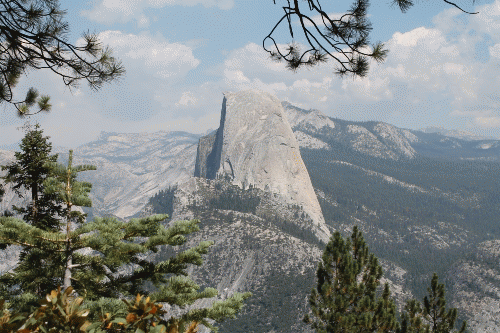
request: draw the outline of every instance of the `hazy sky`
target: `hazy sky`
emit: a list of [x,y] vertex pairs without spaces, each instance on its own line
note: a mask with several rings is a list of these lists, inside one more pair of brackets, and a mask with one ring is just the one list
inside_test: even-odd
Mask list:
[[[34,116],[54,144],[73,148],[96,139],[101,131],[129,133],[179,130],[194,133],[202,133],[218,127],[223,92],[254,88],[272,92],[280,99],[307,109],[318,109],[329,116],[350,120],[376,120],[411,129],[433,126],[469,131],[478,134],[500,137],[500,0],[458,0],[457,4],[469,11],[479,11],[477,15],[467,15],[441,0],[419,0],[405,15],[389,1],[373,0],[369,10],[372,25],[371,42],[383,41],[391,51],[383,64],[372,63],[368,77],[363,79],[341,78],[332,73],[337,65],[333,60],[309,70],[303,69],[294,74],[281,64],[270,61],[262,47],[262,41],[281,17],[286,0],[244,0],[61,0],[61,8],[66,9],[70,32],[68,38],[71,43],[81,43],[82,33],[88,30],[98,33],[102,42],[114,50],[114,56],[121,59],[127,71],[126,77],[119,81],[106,85],[99,92],[92,92],[84,81],[72,95],[60,77],[47,70],[30,72],[13,92],[21,99],[31,85],[42,93],[50,95],[53,107],[51,113]],[[19,142],[24,133],[16,129],[25,121],[18,119],[12,106],[4,102],[0,108],[0,146]],[[337,14],[345,12],[351,5],[351,1],[319,0],[328,13]],[[285,44],[291,41],[284,23],[277,36],[279,42]]]

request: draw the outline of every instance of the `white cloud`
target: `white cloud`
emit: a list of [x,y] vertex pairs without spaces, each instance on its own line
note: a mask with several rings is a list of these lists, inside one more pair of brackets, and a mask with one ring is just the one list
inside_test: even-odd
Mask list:
[[124,23],[133,20],[137,20],[140,28],[149,25],[149,19],[145,16],[143,12],[145,8],[164,8],[164,7],[177,5],[182,6],[191,6],[202,5],[205,7],[211,7],[215,6],[223,10],[230,10],[234,5],[234,0],[131,0],[102,0],[91,9],[82,11],[81,14],[91,20],[94,21],[105,24],[110,24],[118,22]]
[[434,37],[440,33],[436,30],[429,29],[422,27],[413,30],[409,32],[405,33],[396,32],[393,36],[394,44],[401,45],[407,47],[412,47],[416,46],[419,40],[423,40],[427,41],[429,37],[430,38]]
[[200,4],[204,6],[205,7],[211,7],[216,6],[220,8],[220,9],[227,10],[231,9],[234,5],[234,0],[163,0],[169,5],[195,6],[196,5]]
[[99,34],[99,40],[108,45],[113,49],[115,55],[123,61],[125,68],[141,72],[141,74],[145,74],[144,69],[149,74],[161,79],[165,79],[183,77],[191,70],[195,68],[200,64],[199,60],[195,58],[190,47],[179,43],[170,43],[160,35],[152,36],[148,32],[138,35],[130,34],[126,34],[119,31],[106,31]]
[[469,22],[468,28],[473,29],[479,33],[485,33],[489,35],[496,42],[500,41],[500,1],[496,0],[496,1],[490,4],[486,4],[481,6],[477,6],[476,9],[479,13],[471,16]]
[[500,58],[500,44],[495,44],[495,45],[488,48],[489,50],[490,56],[497,58]]
[[143,14],[141,14],[137,20],[138,27],[141,28],[146,28],[148,27],[150,23],[150,19]]
[[450,63],[446,63],[444,64],[443,65],[443,69],[445,73],[450,74],[454,74],[463,75],[464,73],[464,66],[461,64]]
[[496,128],[500,127],[500,117],[496,116],[491,116],[493,117],[477,117],[475,118],[475,122],[478,126],[482,127],[491,128]]
[[197,100],[193,94],[192,92],[188,91],[186,92],[184,92],[179,100],[175,105],[178,106],[182,106],[186,107],[188,106],[192,106],[196,105]]
[[[33,120],[39,120],[55,145],[75,147],[96,138],[101,131],[136,132],[139,125],[158,124],[185,118],[185,108],[204,108],[207,104],[206,95],[214,95],[212,91],[201,96],[196,95],[182,85],[185,76],[199,65],[200,61],[193,56],[191,48],[180,43],[170,43],[159,34],[154,35],[143,33],[138,35],[128,34],[118,31],[106,31],[98,35],[99,40],[113,49],[113,56],[121,60],[127,72],[121,80],[106,84],[97,92],[91,91],[84,79],[79,86],[71,95],[59,76],[48,70],[31,71],[27,77],[22,76],[16,90],[16,96],[22,96],[30,86],[35,86],[42,94],[51,96],[52,111],[47,114],[36,115]],[[14,129],[24,122],[15,117],[15,111],[7,107],[5,113],[8,117],[1,114],[0,142],[6,144],[14,142],[22,138],[22,133]],[[206,113],[196,109],[191,114],[190,124],[198,124],[198,119]],[[177,113],[177,109],[182,109],[182,113]],[[76,44],[83,43],[80,39]]]
[[249,82],[251,81],[245,76],[241,70],[232,71],[232,70],[225,69],[224,72],[225,77],[228,82],[238,83],[242,83]]

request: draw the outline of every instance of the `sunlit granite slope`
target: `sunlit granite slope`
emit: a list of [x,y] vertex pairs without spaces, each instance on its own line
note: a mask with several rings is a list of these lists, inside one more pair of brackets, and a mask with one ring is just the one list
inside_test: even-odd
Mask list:
[[324,241],[328,240],[330,233],[326,225],[308,173],[300,155],[299,146],[279,100],[274,96],[268,93],[255,90],[248,90],[235,93],[225,93],[222,106],[220,126],[216,132],[200,140],[195,171],[195,176],[209,179],[222,178],[227,178],[233,183],[244,189],[253,186],[279,195],[285,203],[294,204],[303,207],[304,212],[309,215],[316,229],[317,236]]

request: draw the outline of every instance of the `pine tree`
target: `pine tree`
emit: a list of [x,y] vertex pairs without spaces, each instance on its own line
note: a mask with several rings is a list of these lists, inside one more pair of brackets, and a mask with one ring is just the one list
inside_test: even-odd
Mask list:
[[402,324],[400,333],[425,333],[429,332],[436,333],[453,333],[451,332],[465,333],[467,324],[465,320],[458,332],[455,328],[458,312],[456,308],[446,310],[445,289],[444,284],[440,284],[437,274],[434,273],[431,281],[431,285],[428,289],[429,295],[423,298],[423,308],[418,301],[414,300],[408,301],[405,307],[405,311],[402,316]]
[[422,317],[422,309],[420,303],[414,299],[412,299],[407,301],[402,316],[402,321],[400,331],[397,333],[430,333],[429,325],[425,324]]
[[82,214],[81,212],[72,210],[73,206],[91,207],[91,201],[88,196],[92,186],[89,182],[80,182],[76,181],[77,174],[83,171],[96,170],[96,167],[92,165],[79,165],[75,167],[72,166],[73,154],[73,150],[69,150],[68,167],[55,163],[49,163],[53,176],[48,178],[45,182],[47,194],[58,194],[60,199],[66,206],[63,213],[66,219],[66,240],[66,250],[64,254],[66,265],[65,264],[64,282],[63,287],[66,289],[71,286],[71,268],[73,268],[72,262],[71,241],[70,237],[71,225],[72,220],[76,219],[78,224],[83,224],[85,220],[86,214]]
[[51,170],[47,162],[56,162],[58,155],[50,155],[52,148],[52,144],[48,141],[50,137],[44,137],[39,124],[34,125],[34,129],[27,123],[26,135],[22,140],[20,146],[21,152],[15,152],[16,162],[1,167],[3,171],[7,171],[6,175],[1,178],[7,183],[14,183],[13,189],[20,198],[24,196],[23,189],[30,191],[32,203],[27,207],[13,207],[18,214],[24,214],[23,219],[33,225],[48,230],[59,226],[59,222],[55,216],[61,212],[61,206],[55,203],[56,199],[54,195],[47,195],[43,192],[44,188],[43,182],[49,175]]
[[[6,166],[2,166],[2,170],[7,171],[6,175],[2,178],[7,183],[12,183],[14,190],[20,198],[27,192],[31,194],[31,201],[27,207],[12,207],[16,212],[23,216],[24,221],[35,227],[45,231],[58,230],[60,226],[59,216],[62,212],[62,207],[56,195],[44,193],[45,186],[44,182],[50,174],[51,168],[46,164],[57,160],[57,155],[50,155],[52,146],[47,137],[43,137],[43,131],[37,123],[33,128],[27,123],[26,134],[20,145],[21,152],[15,152],[16,161]],[[58,265],[63,257],[56,253],[50,255],[35,247],[24,247],[20,255],[18,267],[11,273],[6,273],[0,277],[1,293],[20,296],[19,304],[23,303],[23,307],[32,306],[37,306],[37,300],[45,295],[45,290],[57,287],[57,281],[54,277],[53,269]],[[4,216],[12,215],[5,211]],[[5,249],[6,245],[0,245],[0,248]],[[16,284],[21,289],[15,289]]]
[[388,284],[385,285],[381,296],[377,296],[382,274],[382,269],[377,259],[368,249],[362,235],[358,228],[354,226],[351,239],[344,239],[338,231],[333,234],[323,253],[322,259],[319,263],[317,271],[317,287],[312,289],[309,301],[312,312],[312,318],[308,313],[304,318],[304,322],[311,324],[316,331],[322,333],[345,332],[359,333],[368,332],[396,332],[399,326],[396,316],[395,304],[391,297]]
[[[47,231],[12,217],[0,217],[0,241],[9,244],[16,244],[38,249],[46,253],[61,253],[64,259],[60,264],[59,279],[64,276],[65,286],[74,288],[76,292],[86,299],[85,305],[91,309],[91,320],[97,321],[100,308],[102,316],[106,312],[111,312],[116,316],[123,314],[126,308],[119,298],[148,294],[143,284],[150,281],[158,290],[149,296],[155,300],[183,308],[199,299],[216,297],[217,289],[207,288],[198,293],[200,287],[189,278],[186,271],[188,264],[202,265],[202,256],[214,242],[203,241],[196,246],[183,251],[171,258],[157,264],[147,261],[143,255],[149,252],[158,252],[158,245],[182,246],[186,241],[185,235],[199,230],[199,220],[177,221],[167,229],[159,223],[167,218],[166,213],[122,222],[113,217],[96,218],[92,221],[79,226],[72,232],[68,226],[65,233],[58,231]],[[90,184],[75,181],[77,171],[92,170],[91,166],[72,167],[72,151],[67,167],[52,164],[53,176],[45,181],[47,193],[58,193],[66,203],[67,222],[73,218],[79,218],[82,223],[82,215],[69,211],[71,206],[77,204],[90,204],[87,194],[90,190]],[[207,319],[218,321],[233,317],[241,308],[245,299],[249,297],[251,293],[236,293],[230,298],[213,304],[210,308],[191,309],[178,318],[170,318],[169,325],[181,331],[192,322],[200,323],[210,328],[214,328]],[[120,268],[132,264],[138,266],[131,275],[117,273]],[[78,251],[89,247],[100,255],[85,255]],[[137,238],[146,239],[139,243]],[[18,312],[23,309],[13,308]]]
[[355,226],[350,240],[345,240],[338,231],[333,234],[323,253],[317,272],[317,287],[312,290],[309,301],[313,318],[308,313],[304,318],[304,322],[309,323],[319,333],[328,333],[341,332],[345,333],[372,332],[423,333],[465,333],[467,324],[465,320],[459,330],[454,329],[459,312],[454,308],[446,310],[445,289],[444,284],[438,283],[438,276],[434,273],[428,295],[423,299],[423,307],[417,300],[413,299],[407,301],[401,316],[401,323],[397,322],[395,304],[391,296],[387,282],[380,297],[376,296],[382,274],[382,269],[376,257],[369,252],[361,232]]

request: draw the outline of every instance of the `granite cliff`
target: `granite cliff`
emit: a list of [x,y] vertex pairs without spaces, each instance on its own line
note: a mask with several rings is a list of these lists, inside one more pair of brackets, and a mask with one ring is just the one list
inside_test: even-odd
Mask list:
[[226,178],[243,189],[247,189],[251,186],[274,193],[282,198],[285,203],[301,206],[303,210],[312,219],[317,237],[326,243],[330,235],[329,230],[326,225],[317,199],[299,150],[299,145],[292,130],[280,101],[274,96],[268,93],[255,90],[248,90],[235,93],[225,93],[221,113],[220,127],[216,132],[202,138],[199,142],[194,176],[210,179]]

